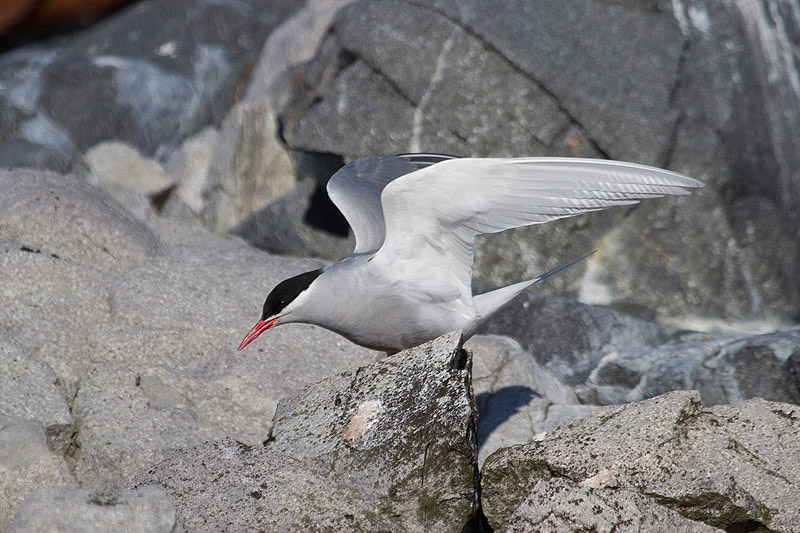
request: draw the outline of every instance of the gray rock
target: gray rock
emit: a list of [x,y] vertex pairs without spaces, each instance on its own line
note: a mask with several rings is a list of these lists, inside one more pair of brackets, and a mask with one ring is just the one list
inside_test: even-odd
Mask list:
[[[667,11],[628,9],[616,3],[600,2],[583,3],[571,1],[553,5],[533,4],[520,0],[506,4],[504,9],[494,9],[482,2],[454,3],[425,2],[436,6],[487,41],[512,64],[547,88],[562,110],[585,128],[591,139],[614,158],[656,162],[667,149],[670,133],[678,114],[671,103],[671,92],[678,81],[680,56],[683,39],[674,17]],[[638,43],[634,49],[628,46],[633,42]]]
[[[3,273],[3,284],[0,293],[0,314],[5,327],[34,358],[50,366],[63,384],[80,376],[88,366],[92,351],[87,337],[89,327],[102,328],[107,326],[109,318],[107,291],[111,276],[94,268],[76,263],[62,257],[33,248],[31,243],[0,241],[0,269]],[[99,243],[92,242],[93,234],[83,243],[74,242],[67,252],[79,255],[82,247],[90,253],[100,248]],[[35,229],[34,220],[29,220],[30,228],[46,242],[50,242],[46,227]],[[97,237],[109,234],[108,227],[99,225]],[[40,389],[38,393],[49,396],[47,389]],[[53,239],[54,247],[59,244]]]
[[242,102],[229,113],[215,142],[214,151],[205,174],[206,181],[203,187],[203,196],[205,203],[200,213],[206,226],[213,231],[224,232],[236,225],[242,220],[289,192],[295,183],[294,174],[288,154],[278,139],[276,120],[263,105],[249,105]]
[[159,251],[159,242],[144,224],[138,221],[107,195],[80,179],[31,169],[0,170],[0,187],[5,192],[0,199],[0,238],[19,242],[63,259],[111,272],[119,272],[135,263],[157,255]]
[[167,176],[176,186],[174,193],[170,195],[165,206],[166,216],[172,215],[171,210],[176,208],[170,204],[179,201],[186,205],[199,221],[204,208],[207,177],[209,166],[220,135],[219,131],[212,127],[207,127],[189,138],[185,139],[171,159],[166,169]]
[[239,341],[258,317],[266,294],[276,282],[297,272],[319,267],[320,261],[275,258],[246,247],[240,241],[214,237],[194,242],[205,233],[172,236],[177,240],[190,243],[176,247],[163,257],[141,264],[116,277],[109,291],[112,323],[85,328],[95,366],[81,381],[73,410],[78,423],[82,454],[78,471],[84,485],[117,488],[134,471],[162,458],[167,449],[230,436],[250,444],[266,439],[278,401],[310,383],[340,371],[374,361],[381,354],[355,346],[332,333],[313,326],[300,325],[275,328],[242,353],[236,351]]
[[[362,155],[403,151],[432,151],[478,155],[543,154],[545,143],[559,144],[566,154],[568,147],[563,136],[570,124],[569,118],[559,111],[557,101],[462,28],[437,12],[417,6],[391,2],[367,2],[346,7],[337,15],[332,37],[322,44],[314,66],[306,70],[307,97],[302,93],[289,106],[285,116],[287,139],[291,147],[309,151],[337,153],[350,158]],[[366,120],[342,120],[342,108],[347,116],[370,118]],[[577,144],[584,144],[585,137],[575,130]],[[491,133],[502,129],[505,133],[502,140]],[[333,76],[329,70],[341,69],[341,73]],[[325,94],[321,101],[316,101],[316,94]],[[469,110],[501,111],[476,113]],[[463,85],[464,78],[471,80],[468,86]],[[531,124],[541,124],[532,131]],[[420,32],[427,37],[419,41]]]
[[97,533],[115,531],[130,533],[173,533],[182,531],[181,524],[177,521],[175,509],[168,496],[164,491],[155,487],[145,487],[134,491],[130,490],[111,495],[96,494],[87,490],[62,487],[47,487],[39,490],[25,501],[16,514],[9,533]]
[[343,482],[335,480],[291,457],[270,451],[262,445],[250,446],[231,439],[207,442],[193,448],[175,450],[168,458],[138,475],[133,482],[140,490],[156,485],[164,489],[175,503],[179,519],[188,531],[207,532],[228,531],[232,532],[253,530],[271,532],[296,530],[309,531],[370,531],[373,524],[383,525],[379,515],[363,505],[363,500]]
[[350,254],[354,247],[354,239],[346,235],[338,236],[298,219],[294,213],[308,213],[312,207],[313,198],[319,186],[314,179],[307,177],[298,181],[297,186],[289,193],[254,215],[244,220],[230,232],[240,236],[252,245],[272,253],[282,254],[314,256],[338,260]]
[[273,286],[286,277],[322,266],[322,261],[306,259],[287,260],[268,255],[243,245],[239,242],[221,239],[201,245],[191,245],[174,248],[163,256],[140,264],[115,277],[112,284],[109,297],[112,316],[118,324],[132,324],[157,329],[168,323],[173,327],[190,329],[211,328],[241,328],[259,317],[264,299]]
[[592,483],[577,483],[561,478],[554,478],[534,485],[526,499],[517,507],[503,531],[510,533],[524,533],[534,531],[546,531],[552,533],[571,533],[577,531],[591,531],[609,533],[660,533],[668,531],[678,531],[690,533],[718,533],[724,530],[686,518],[676,511],[660,505],[647,496],[634,492],[607,490],[592,487]]
[[84,155],[84,159],[89,167],[88,180],[94,185],[107,193],[137,219],[145,222],[149,227],[153,227],[157,212],[161,207],[159,200],[167,196],[173,186],[160,163],[143,155],[135,148],[125,143],[114,141],[104,141],[90,148]]
[[[171,403],[164,407],[165,401],[174,400],[175,391],[172,398],[162,391],[155,390],[158,385],[152,378],[146,379],[144,388],[140,388],[141,380],[133,372],[97,364],[82,378],[74,402],[73,412],[79,429],[76,438],[80,453],[76,459],[75,474],[82,487],[93,491],[111,494],[125,487],[128,481],[136,472],[163,458],[168,450],[201,442],[201,430],[193,412],[185,402]],[[156,396],[155,406],[150,400]]]
[[313,58],[320,43],[329,30],[330,25],[335,15],[342,8],[358,0],[307,0],[285,19],[271,32],[262,49],[260,58],[253,71],[252,79],[247,88],[245,102],[267,104],[271,113],[275,115],[281,111],[290,95],[292,68],[307,62]]
[[657,347],[614,352],[603,358],[587,379],[586,385],[578,390],[578,394],[584,402],[603,404],[625,403],[655,396],[677,389],[698,389],[706,405],[736,403],[749,398],[760,397],[767,400],[800,403],[800,393],[793,361],[800,349],[800,330],[794,329],[788,331],[733,339],[696,335],[679,338]]
[[[488,458],[483,467],[483,510],[495,530],[565,511],[552,519],[562,530],[566,525],[609,524],[607,531],[616,523],[631,528],[630,521],[648,519],[638,514],[661,507],[657,520],[678,520],[670,509],[687,519],[729,531],[742,528],[792,532],[800,521],[800,512],[794,502],[798,501],[800,416],[797,406],[754,399],[739,404],[703,408],[697,391],[670,393],[650,400],[621,407],[605,407],[583,419],[553,431],[540,442],[500,450]],[[590,488],[589,498],[601,500],[597,508],[574,501],[535,499],[528,496],[559,493],[580,497]]]
[[6,415],[34,421],[42,425],[53,434],[67,431],[72,421],[64,392],[58,385],[58,379],[52,369],[46,364],[35,358],[16,341],[11,333],[0,328],[0,359],[3,363],[0,367],[0,412]]
[[7,531],[14,515],[16,509],[23,500],[43,486],[54,484],[73,486],[77,484],[71,474],[63,457],[55,453],[49,448],[44,429],[41,423],[0,414],[0,530]]
[[84,159],[89,167],[94,182],[112,183],[123,186],[146,195],[154,195],[163,192],[172,185],[168,179],[163,168],[159,162],[145,157],[133,147],[125,143],[114,141],[106,141],[91,147],[84,155]]
[[[702,316],[720,317],[732,323],[759,320],[765,322],[768,329],[774,329],[791,320],[796,307],[794,287],[798,286],[793,273],[786,274],[787,254],[791,231],[779,230],[785,222],[770,221],[779,225],[762,233],[766,238],[756,245],[751,238],[743,239],[731,225],[729,211],[737,211],[737,216],[755,221],[760,218],[751,204],[731,205],[724,208],[725,199],[708,187],[698,194],[666,201],[647,202],[631,212],[615,229],[596,241],[595,245],[605,252],[590,261],[577,295],[587,303],[653,310],[653,317],[677,329],[703,329]],[[705,182],[706,171],[688,172]],[[696,257],[704,257],[703,266],[698,266]],[[647,272],[647,279],[635,279]],[[767,220],[758,225],[766,226]]]
[[532,356],[538,364],[564,382],[573,385],[582,383],[597,366],[602,358],[611,353],[638,348],[644,351],[667,340],[667,334],[656,324],[606,307],[590,305],[545,295],[534,291],[527,291],[487,321],[481,331],[515,337]]
[[[7,413],[33,418],[46,426],[51,447],[68,456],[84,486],[113,489],[124,484],[131,472],[162,458],[165,449],[229,435],[249,443],[265,439],[278,401],[311,382],[376,359],[380,354],[353,346],[340,337],[316,327],[300,325],[277,329],[245,352],[235,353],[240,339],[259,316],[264,297],[275,283],[297,272],[320,267],[320,261],[278,259],[253,250],[237,239],[216,237],[201,228],[170,221],[159,222],[155,229],[165,239],[164,247],[156,236],[92,187],[76,179],[47,174],[43,179],[15,182],[1,200],[3,220],[24,222],[23,230],[10,236],[25,238],[25,242],[1,241],[0,260],[4,283],[0,295],[0,319],[8,333],[1,349],[7,351],[6,378],[0,386],[0,404]],[[53,222],[42,226],[21,214],[36,213],[30,206],[52,195]],[[117,252],[108,267],[123,270],[116,276],[83,263],[103,258]],[[156,258],[140,249],[141,256],[135,256],[137,236],[158,243]],[[103,239],[117,238],[112,249],[105,248]],[[59,241],[59,232],[74,241]],[[42,176],[25,170],[20,176]],[[59,212],[68,215],[56,221]]]
[[540,433],[585,416],[597,407],[580,405],[572,389],[562,384],[558,379],[538,365],[528,353],[523,350],[518,343],[508,337],[479,335],[470,339],[465,346],[473,353],[473,386],[479,417],[478,433],[479,455],[479,465],[497,449],[530,442]]
[[263,446],[248,446],[228,440],[179,451],[135,478],[134,487],[153,483],[163,486],[172,494],[186,527],[193,531],[245,530],[368,531],[460,531],[472,515],[477,454],[474,411],[468,370],[459,369],[459,364],[470,365],[469,360],[458,357],[460,333],[456,332],[373,364],[328,378],[279,403],[271,437]]
[[800,328],[787,331],[749,337],[726,344],[713,359],[704,363],[709,367],[713,368],[727,399],[724,403],[737,403],[746,399],[759,397],[765,400],[800,404],[800,390],[795,372],[792,367],[792,358],[797,359],[800,354]]
[[210,123],[218,123],[242,89],[241,84],[265,38],[283,17],[294,9],[294,2],[280,1],[203,2],[150,0],[141,3],[137,9],[121,10],[67,41],[49,45],[33,45],[13,51],[0,60],[4,91],[0,103],[10,118],[3,125],[3,139],[20,138],[45,147],[69,153],[81,152],[102,141],[114,139],[130,143],[146,154],[166,159],[184,138]]
[[[309,60],[337,8],[353,0],[318,0],[305,3],[269,37],[255,66],[244,99],[236,104],[226,116],[219,130],[207,128],[194,137],[187,140],[170,163],[168,171],[179,184],[176,194],[207,227],[219,233],[237,227],[292,190],[296,183],[296,171],[280,138],[277,116],[290,86],[290,67]],[[260,227],[251,225],[234,231],[258,246],[267,232]],[[279,217],[266,219],[262,216],[258,219],[269,229],[284,219]],[[168,207],[174,217],[176,207],[173,200]],[[262,246],[266,251],[279,252],[275,247]],[[317,252],[320,257],[330,255]],[[269,234],[279,234],[272,229]],[[296,191],[291,197],[299,197]]]

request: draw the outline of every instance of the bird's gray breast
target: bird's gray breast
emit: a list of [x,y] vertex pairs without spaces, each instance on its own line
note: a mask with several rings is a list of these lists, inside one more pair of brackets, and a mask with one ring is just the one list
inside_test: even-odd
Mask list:
[[310,316],[309,321],[333,331],[360,345],[390,351],[404,349],[421,343],[458,328],[464,328],[469,317],[445,298],[440,301],[409,283],[393,279],[368,261],[368,256],[347,259],[330,267],[315,281],[320,293],[326,295],[317,300],[315,316]]

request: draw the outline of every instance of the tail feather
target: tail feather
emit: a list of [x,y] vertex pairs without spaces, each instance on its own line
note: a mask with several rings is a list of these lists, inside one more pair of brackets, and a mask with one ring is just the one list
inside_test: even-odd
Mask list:
[[554,268],[535,278],[531,280],[531,284],[534,284],[544,280],[586,259],[599,251],[595,249],[581,257],[568,263],[563,264]]
[[489,292],[474,296],[473,300],[475,304],[477,318],[471,330],[467,336],[471,336],[483,322],[524,290],[534,284],[544,280],[586,259],[598,251],[595,249],[581,257],[572,261],[558,266],[533,279],[506,286]]

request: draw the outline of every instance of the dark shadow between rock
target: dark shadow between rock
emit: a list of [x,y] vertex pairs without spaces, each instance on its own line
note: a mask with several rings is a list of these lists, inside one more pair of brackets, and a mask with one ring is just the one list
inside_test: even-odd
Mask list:
[[490,434],[499,426],[527,405],[535,398],[543,398],[540,394],[529,387],[521,386],[509,386],[492,393],[488,392],[481,393],[475,396],[475,401],[479,414],[478,437],[478,444],[479,448],[483,445]]

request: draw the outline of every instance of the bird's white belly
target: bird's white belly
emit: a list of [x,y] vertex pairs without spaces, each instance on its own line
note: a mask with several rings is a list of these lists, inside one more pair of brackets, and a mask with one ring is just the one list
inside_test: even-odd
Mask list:
[[343,308],[334,321],[329,321],[324,326],[358,344],[375,349],[392,352],[414,346],[453,330],[465,327],[466,323],[463,317],[444,306],[436,306],[437,312],[431,313],[431,308],[425,305],[423,311],[412,302],[400,298],[378,298],[351,308]]
[[341,276],[331,277],[330,294],[334,297],[327,299],[327,308],[317,307],[321,313],[318,321],[311,317],[309,321],[320,325],[341,335],[355,343],[369,348],[392,352],[415,346],[456,329],[465,329],[474,318],[473,307],[464,304],[460,298],[431,302],[427,294],[422,296],[409,287],[375,282],[362,272],[361,276]]

